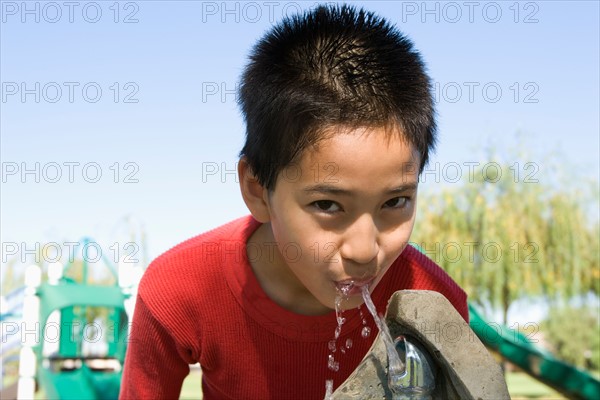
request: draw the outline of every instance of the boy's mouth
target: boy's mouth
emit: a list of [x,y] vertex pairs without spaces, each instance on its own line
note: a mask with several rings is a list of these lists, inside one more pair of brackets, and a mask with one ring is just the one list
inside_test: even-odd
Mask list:
[[345,296],[362,295],[362,291],[361,289],[363,286],[371,284],[375,279],[374,277],[368,279],[354,280],[353,279],[340,281],[335,282],[335,286],[338,292]]

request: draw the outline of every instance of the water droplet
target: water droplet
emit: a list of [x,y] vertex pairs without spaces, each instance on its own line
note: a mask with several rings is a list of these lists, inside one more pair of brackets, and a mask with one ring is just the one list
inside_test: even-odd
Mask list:
[[370,327],[366,326],[364,326],[361,332],[361,336],[364,338],[366,338],[370,336],[371,331]]
[[347,298],[348,297],[348,293],[352,290],[354,286],[354,282],[352,281],[349,282],[340,284],[339,284],[338,288],[341,292],[343,296],[343,297]]
[[336,371],[336,373],[339,369],[339,362],[335,361],[334,357],[331,355],[329,355],[328,360],[328,368],[333,371]]
[[367,323],[362,311],[362,306],[363,305],[359,306],[359,315],[362,321],[362,325],[366,325]]
[[341,328],[343,324],[344,324],[346,319],[343,316],[344,309],[341,306],[341,297],[338,295],[335,300],[335,306],[336,316],[337,326],[335,332],[335,338],[336,340],[339,336],[341,332]]
[[328,347],[331,352],[335,352],[336,350],[336,341],[334,340],[332,340],[328,342]]
[[333,380],[326,380],[326,393],[324,399],[325,400],[330,400],[331,398],[332,393],[333,389]]
[[348,338],[346,341],[346,345],[345,343],[346,348],[350,349],[351,348],[353,343],[352,340],[353,339]]
[[[342,297],[340,294],[340,289],[338,286],[338,294],[335,300],[335,308],[337,325],[335,329],[334,335],[334,339],[328,342],[328,348],[332,353],[336,351],[336,341],[339,337],[341,333],[342,327],[346,320],[343,316],[344,309],[341,307]],[[329,354],[328,359],[328,368],[333,371],[339,371],[339,362],[335,361],[332,354]],[[339,350],[343,353],[345,353],[345,349],[342,345]]]

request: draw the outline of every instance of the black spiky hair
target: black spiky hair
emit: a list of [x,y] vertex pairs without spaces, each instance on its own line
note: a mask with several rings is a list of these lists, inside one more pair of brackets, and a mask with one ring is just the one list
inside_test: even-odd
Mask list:
[[426,73],[423,61],[410,40],[385,20],[370,12],[345,4],[319,7],[284,19],[270,30],[252,49],[249,62],[243,72],[239,89],[238,101],[246,123],[246,142],[239,155],[246,157],[259,182],[269,190],[274,190],[278,174],[300,156],[305,149],[323,139],[325,130],[332,127],[393,127],[420,153],[420,172],[427,163],[430,150],[435,147],[436,137],[435,113],[430,80]]

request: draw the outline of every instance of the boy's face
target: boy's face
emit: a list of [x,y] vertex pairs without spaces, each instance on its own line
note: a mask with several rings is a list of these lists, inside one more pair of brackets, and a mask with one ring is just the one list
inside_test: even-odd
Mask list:
[[406,246],[412,231],[415,217],[419,161],[419,156],[414,147],[401,139],[399,134],[387,135],[382,128],[365,128],[357,130],[346,130],[320,142],[316,148],[306,149],[298,163],[290,166],[280,173],[274,191],[265,196],[270,219],[269,237],[278,244],[273,266],[278,272],[272,276],[284,287],[287,298],[280,302],[293,302],[292,310],[305,314],[322,314],[332,310],[339,289],[345,286],[349,296],[343,307],[347,309],[362,305],[361,286],[368,285],[371,293],[390,266]]

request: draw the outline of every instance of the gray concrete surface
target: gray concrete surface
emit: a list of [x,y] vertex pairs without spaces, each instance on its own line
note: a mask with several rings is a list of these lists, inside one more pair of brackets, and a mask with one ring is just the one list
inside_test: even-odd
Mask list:
[[[462,400],[466,399],[481,400],[496,399],[501,400],[510,398],[501,369],[485,347],[458,313],[445,297],[437,292],[427,291],[406,291],[397,291],[390,299],[386,313],[386,320],[393,338],[403,335],[423,348],[429,355],[436,371],[436,386],[432,399]],[[338,400],[361,399],[393,399],[394,395],[388,385],[387,370],[387,353],[379,333],[370,350],[354,372],[332,395],[332,399]]]

